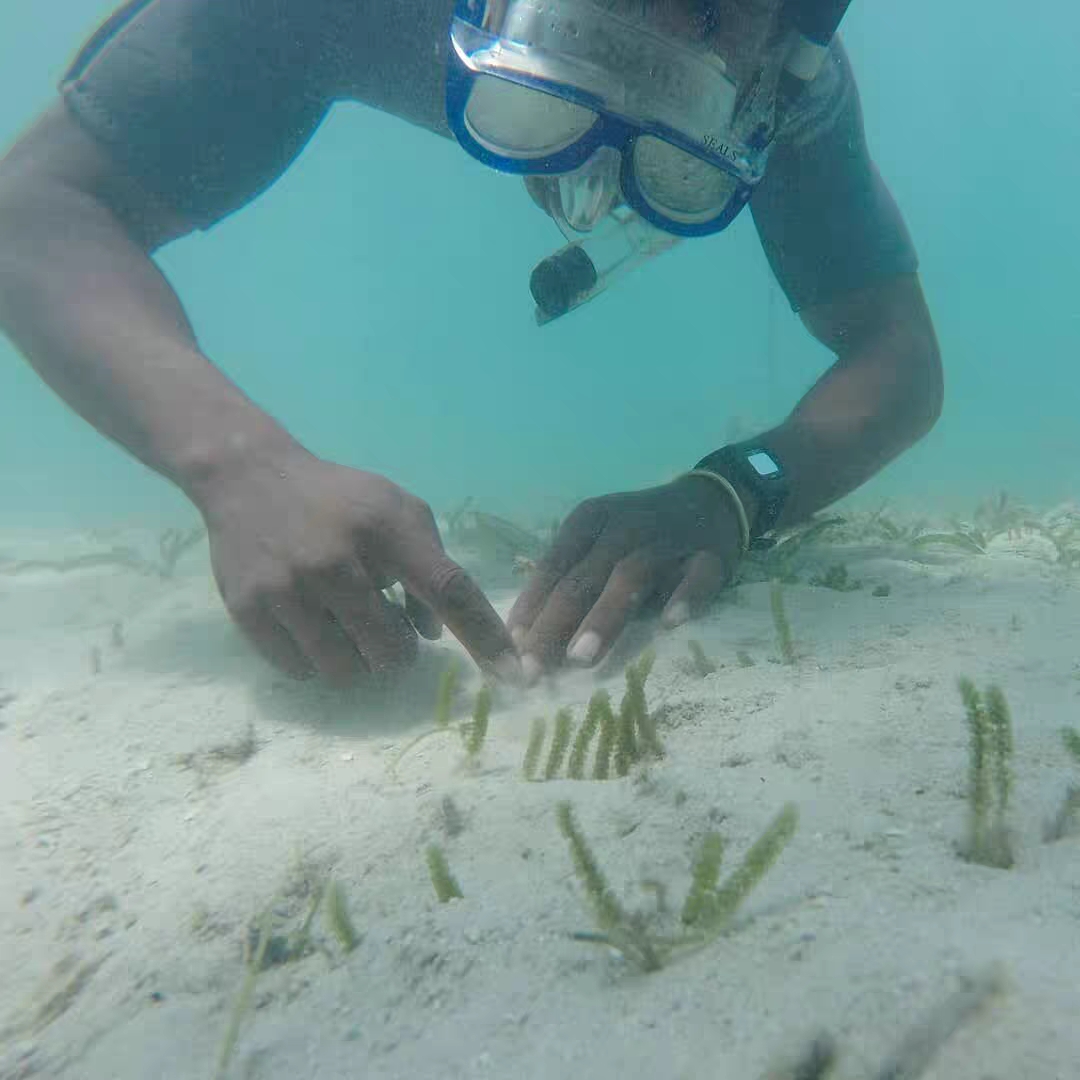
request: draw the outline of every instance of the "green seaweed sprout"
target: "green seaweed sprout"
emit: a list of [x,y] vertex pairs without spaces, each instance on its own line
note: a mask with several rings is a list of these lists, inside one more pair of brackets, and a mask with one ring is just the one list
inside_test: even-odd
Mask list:
[[530,732],[522,768],[524,779],[532,781],[535,777],[537,767],[543,750],[543,746],[546,735],[546,720],[542,717],[535,717],[531,723]]
[[[596,747],[591,776],[593,780],[606,780],[612,776],[625,777],[634,765],[649,759],[661,758],[665,753],[646,699],[645,686],[655,660],[655,653],[650,649],[625,669],[626,688],[617,714],[613,711],[609,695],[605,690],[597,690],[590,699],[584,719],[575,734],[571,710],[565,707],[558,710],[554,723],[554,731],[541,778],[546,781],[557,778],[565,762],[567,779],[585,780],[590,748],[596,739]],[[536,780],[547,731],[546,721],[539,717],[532,724],[522,766],[522,774],[528,780]]]
[[[323,940],[317,939],[314,930],[315,918],[322,912],[325,930],[336,939],[344,953],[352,952],[362,940],[351,919],[344,889],[340,882],[329,876],[314,879],[306,876],[297,886],[307,894],[307,911],[299,926],[293,929],[274,930],[273,926],[264,927],[270,932],[262,952],[261,970],[297,962],[317,950],[328,956],[332,955]],[[264,925],[260,920],[250,925],[245,945],[245,956],[249,962],[259,949]],[[279,916],[286,896],[296,896],[295,888],[282,895],[268,909]],[[193,920],[193,929],[207,921],[208,913],[201,910]]]
[[233,1005],[219,1050],[213,1080],[224,1080],[235,1049],[243,1022],[251,1008],[256,980],[261,972],[271,967],[294,962],[313,952],[312,929],[316,916],[322,909],[329,930],[337,940],[345,953],[351,953],[359,944],[361,939],[348,913],[344,890],[339,881],[326,877],[313,885],[305,878],[304,887],[311,886],[310,900],[306,916],[298,929],[288,934],[274,932],[272,920],[282,894],[276,896],[251,928],[246,939],[244,952],[245,974]]
[[657,733],[654,719],[648,709],[645,691],[646,682],[655,662],[656,654],[651,648],[641,655],[636,663],[629,664],[625,670],[626,690],[620,706],[619,729],[622,734],[616,748],[617,757],[616,772],[620,775],[627,775],[619,770],[618,757],[619,744],[624,744],[630,751],[629,760],[625,763],[627,773],[630,765],[647,758],[660,758],[664,756],[664,750]]
[[477,691],[471,718],[454,723],[449,719],[447,702],[452,698],[456,675],[451,676],[449,667],[440,679],[436,703],[436,726],[420,733],[404,745],[391,762],[390,773],[394,778],[402,760],[419,745],[434,736],[455,730],[463,741],[467,767],[473,768],[477,765],[487,736],[493,699],[492,689],[485,684]]
[[569,708],[563,707],[557,711],[554,721],[554,732],[544,770],[544,779],[549,780],[554,778],[562,766],[569,748],[573,727],[573,717]]
[[325,891],[325,912],[331,930],[345,952],[350,953],[360,944],[360,938],[351,919],[343,886],[336,880],[331,880],[327,885]]
[[770,604],[773,623],[782,660],[786,665],[794,665],[797,661],[790,623],[786,612],[783,595],[783,584],[778,581],[773,581],[770,586]]
[[[1044,828],[1044,840],[1050,843],[1080,833],[1080,784],[1071,783],[1067,790],[1061,806],[1056,815]],[[1080,730],[1066,727],[1061,730],[1062,742],[1069,757],[1076,765],[1080,765]]]
[[268,908],[261,918],[256,947],[247,961],[245,975],[233,1006],[225,1033],[223,1037],[214,1074],[214,1080],[224,1080],[236,1046],[243,1021],[250,1010],[254,994],[255,984],[264,962],[271,938],[270,925],[272,911]]
[[463,899],[463,893],[458,882],[450,870],[445,854],[438,845],[432,844],[427,847],[426,858],[430,879],[440,903],[446,903],[453,899]]
[[436,726],[441,729],[447,728],[451,722],[454,699],[457,692],[460,680],[460,667],[456,661],[451,661],[440,675],[437,691],[435,715]]
[[460,727],[468,760],[472,764],[476,763],[482,750],[487,735],[492,703],[492,692],[489,686],[484,686],[477,692],[472,719]]
[[682,922],[687,925],[694,925],[703,919],[715,896],[724,850],[723,838],[719,833],[711,832],[703,839],[701,849],[692,869],[692,883],[682,908]]
[[592,778],[600,781],[608,779],[610,775],[612,756],[616,740],[618,723],[610,702],[610,698],[605,691],[598,691],[590,701],[589,712],[595,707],[598,720],[599,734]]
[[593,740],[601,730],[604,715],[611,715],[610,700],[603,691],[597,691],[591,698],[586,710],[586,715],[574,738],[566,773],[570,779],[584,779],[589,748]]
[[968,835],[961,852],[969,861],[992,867],[1005,869],[1014,866],[1014,857],[1006,819],[1013,780],[1011,765],[1013,742],[1010,712],[1001,688],[991,685],[983,695],[968,677],[959,680],[959,689],[965,708],[970,740]]
[[738,909],[782,853],[797,828],[798,816],[795,806],[787,803],[745,854],[741,863],[721,885],[718,880],[724,845],[717,833],[707,834],[692,869],[692,883],[682,910],[682,929],[670,934],[653,932],[643,914],[626,912],[610,886],[576,821],[569,801],[557,804],[558,826],[568,843],[575,871],[594,915],[597,930],[572,934],[575,940],[612,947],[640,972],[654,972],[677,956],[699,950],[729,931]]

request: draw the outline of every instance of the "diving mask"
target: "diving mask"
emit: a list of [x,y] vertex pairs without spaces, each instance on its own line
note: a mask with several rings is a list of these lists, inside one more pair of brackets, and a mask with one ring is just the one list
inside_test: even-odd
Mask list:
[[675,37],[587,0],[458,0],[451,27],[451,51],[447,84],[447,120],[461,146],[494,169],[538,178],[529,188],[534,197],[558,204],[558,214],[577,231],[588,230],[620,201],[659,229],[680,236],[706,235],[724,229],[745,205],[764,172],[773,127],[770,110],[755,111],[749,124],[724,60],[703,44]]

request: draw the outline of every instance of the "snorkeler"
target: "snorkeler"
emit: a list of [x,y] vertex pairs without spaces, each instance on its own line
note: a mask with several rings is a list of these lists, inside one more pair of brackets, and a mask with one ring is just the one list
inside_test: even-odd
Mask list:
[[[130,0],[93,35],[63,77],[59,97],[0,162],[0,325],[45,381],[83,418],[186,493],[206,521],[216,582],[231,616],[268,660],[290,674],[338,679],[403,666],[445,623],[480,665],[508,679],[533,676],[566,660],[588,666],[603,657],[636,610],[657,603],[669,627],[694,616],[729,582],[742,554],[859,486],[928,431],[941,411],[942,375],[936,339],[917,275],[916,255],[897,208],[868,156],[853,76],[835,33],[848,3],[823,0]],[[386,478],[314,457],[204,356],[178,299],[152,260],[158,248],[241,209],[282,175],[338,99],[363,102],[451,138],[487,166],[524,176],[528,196],[558,224],[565,246],[533,270],[530,283],[541,323],[574,309],[628,267],[676,242],[721,231],[748,205],[773,272],[810,333],[835,354],[835,363],[777,427],[705,455],[669,484],[589,499],[570,513],[504,625],[473,580],[446,555],[429,506]],[[379,591],[396,580],[407,592],[404,611]]]

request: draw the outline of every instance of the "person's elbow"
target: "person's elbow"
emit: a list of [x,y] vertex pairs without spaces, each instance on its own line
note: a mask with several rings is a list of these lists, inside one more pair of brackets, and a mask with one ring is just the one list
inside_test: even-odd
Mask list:
[[945,389],[942,356],[930,313],[917,278],[905,277],[896,280],[883,289],[868,321],[870,343],[864,354],[883,362],[891,392],[886,392],[884,402],[899,436],[909,445],[918,442],[932,430],[942,415]]
[[940,419],[944,407],[945,383],[941,350],[926,306],[920,303],[909,319],[902,322],[894,331],[899,339],[896,343],[898,367],[903,374],[900,381],[903,385],[902,397],[906,405],[905,411],[910,427],[911,443],[918,442],[930,432]]
[[932,328],[928,327],[926,332],[916,332],[909,335],[901,347],[903,352],[902,362],[904,373],[906,412],[910,425],[911,442],[915,443],[927,435],[938,422],[942,414],[944,402],[944,375],[940,349]]

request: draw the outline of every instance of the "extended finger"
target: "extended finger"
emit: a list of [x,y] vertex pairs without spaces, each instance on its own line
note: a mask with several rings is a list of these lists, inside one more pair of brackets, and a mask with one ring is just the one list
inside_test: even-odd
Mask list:
[[506,681],[517,682],[521,679],[520,667],[513,642],[505,625],[478,585],[463,568],[447,556],[435,532],[427,541],[414,540],[401,551],[400,579],[406,591],[427,605],[445,624],[482,668],[492,671]]
[[600,533],[606,516],[599,502],[581,504],[564,522],[550,548],[538,562],[537,567],[525,588],[515,602],[507,619],[507,623],[515,643],[524,647],[529,632],[560,581],[585,559]]
[[515,600],[507,618],[507,625],[513,641],[517,647],[524,648],[528,639],[529,633],[537,617],[544,607],[563,574],[552,565],[545,565],[538,563],[525,587]]
[[393,566],[397,577],[405,591],[429,607],[462,644],[480,667],[504,681],[519,684],[522,680],[520,663],[509,631],[478,585],[466,571],[446,554],[433,513],[423,504],[411,527],[400,536],[394,546]]
[[586,666],[593,664],[603,657],[621,633],[629,620],[654,590],[657,578],[657,560],[645,552],[638,552],[619,561],[612,571],[599,597],[582,620],[567,649],[567,657],[571,662]]
[[681,625],[697,614],[713,600],[730,581],[731,571],[727,561],[715,552],[699,550],[687,562],[683,578],[665,605],[662,615],[662,622],[669,627]]
[[521,646],[524,668],[531,679],[539,670],[553,666],[563,659],[566,647],[603,592],[616,563],[614,555],[601,546],[596,544],[583,560],[560,577],[528,631]]

